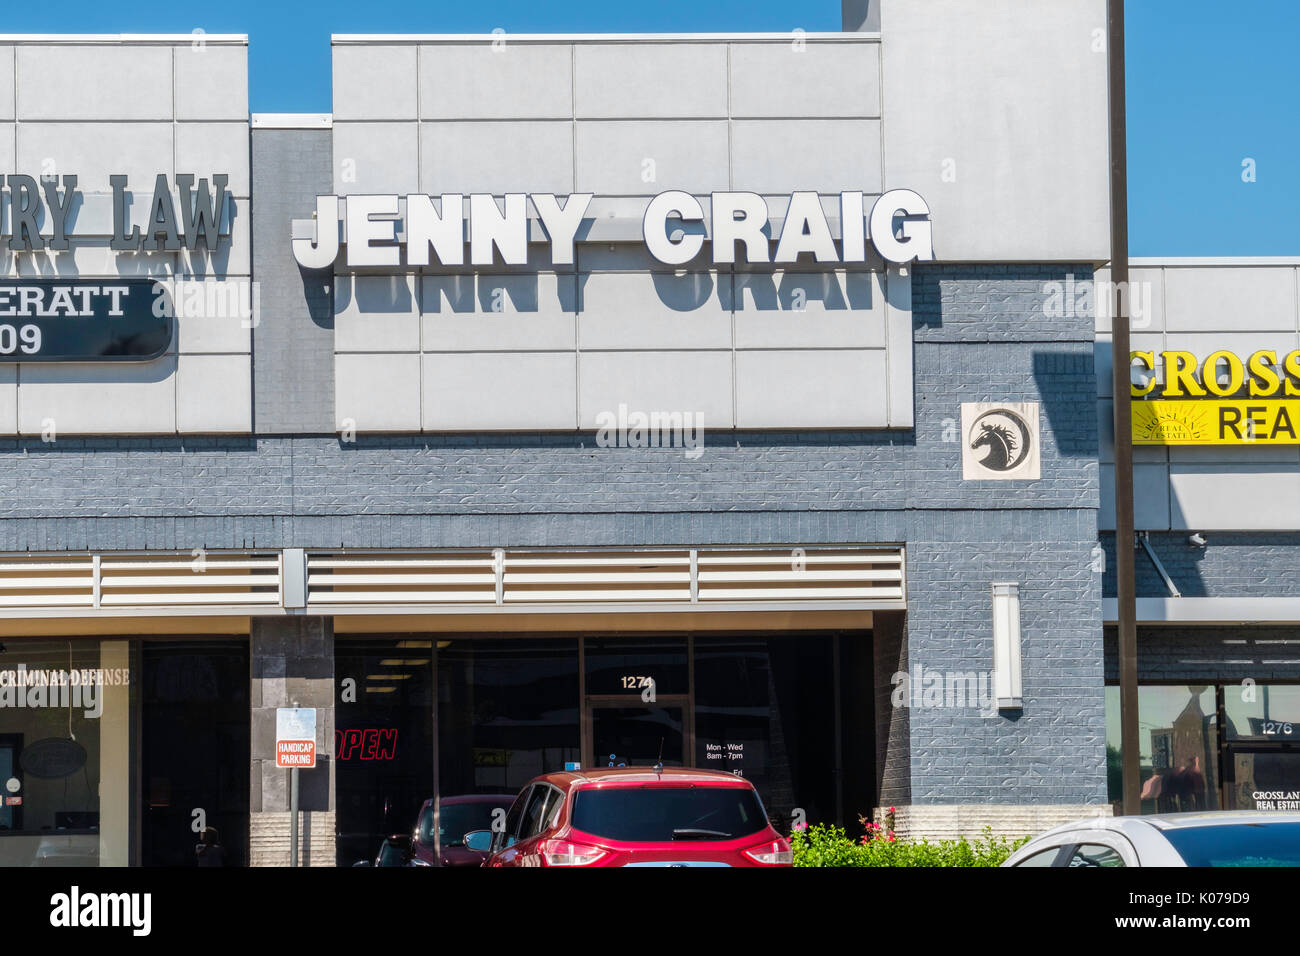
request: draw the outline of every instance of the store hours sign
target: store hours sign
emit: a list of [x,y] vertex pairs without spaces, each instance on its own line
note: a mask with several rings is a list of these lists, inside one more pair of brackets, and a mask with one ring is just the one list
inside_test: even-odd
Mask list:
[[138,279],[73,281],[25,280],[0,280],[0,362],[147,361],[166,353],[172,338],[173,312],[166,288],[159,282]]

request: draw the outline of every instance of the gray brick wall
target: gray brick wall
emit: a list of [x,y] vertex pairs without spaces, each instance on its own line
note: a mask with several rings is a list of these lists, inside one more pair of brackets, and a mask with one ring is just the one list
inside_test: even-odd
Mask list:
[[914,281],[917,382],[917,447],[938,460],[949,454],[935,439],[944,418],[958,413],[958,402],[984,399],[1039,400],[1044,406],[1043,480],[1032,483],[935,483],[924,492],[934,510],[916,510],[908,542],[909,606],[906,637],[908,663],[942,671],[990,672],[992,664],[991,582],[1005,579],[1020,583],[1024,709],[1019,715],[984,716],[975,708],[913,708],[908,715],[912,804],[1012,803],[1097,805],[1105,800],[1100,578],[1091,568],[1098,492],[1096,419],[1088,389],[1095,389],[1091,315],[1045,315],[1046,285],[1072,273],[1080,280],[1092,276],[1088,267],[969,267],[918,269]]
[[[1026,709],[1018,718],[980,716],[977,712],[917,710],[897,725],[911,744],[889,764],[891,798],[922,803],[1096,803],[1104,800],[1100,577],[1090,571],[1099,499],[1092,316],[1045,317],[1045,284],[1071,273],[1086,279],[1087,267],[921,267],[914,272],[916,429],[908,432],[722,432],[706,435],[706,454],[696,462],[671,449],[602,449],[590,434],[363,437],[353,445],[319,433],[232,438],[9,441],[0,444],[0,551],[165,548],[388,548],[576,545],[906,542],[910,605],[906,625],[907,660],[947,670],[992,670],[990,584],[995,579],[1021,582]],[[980,399],[1043,402],[1043,477],[1035,482],[962,482],[959,403]],[[320,385],[307,378],[302,390],[319,395]],[[296,387],[287,371],[281,387]]]
[[330,130],[298,129],[256,129],[252,131],[253,268],[260,298],[260,321],[253,331],[254,373],[254,427],[257,434],[332,432],[334,400],[332,274],[302,272],[293,257],[289,229],[292,218],[307,218],[315,207],[315,196],[332,193],[332,138]]
[[[1152,533],[1149,538],[1151,546],[1182,595],[1186,597],[1237,597],[1300,596],[1300,532],[1207,532],[1205,547],[1190,546],[1187,532]],[[1137,550],[1136,555],[1137,595],[1144,597],[1168,597],[1169,591],[1144,550]],[[1106,569],[1103,586],[1106,598],[1116,595],[1114,532],[1102,534],[1101,541],[1106,553]]]

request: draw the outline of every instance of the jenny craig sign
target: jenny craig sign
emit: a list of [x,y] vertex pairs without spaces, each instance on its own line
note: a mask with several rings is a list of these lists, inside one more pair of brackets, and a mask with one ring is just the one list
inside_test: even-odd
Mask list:
[[[495,251],[507,265],[527,265],[529,225],[528,207],[530,199],[549,240],[552,264],[573,265],[575,244],[594,194],[572,193],[562,200],[553,193],[506,193],[503,208],[491,194],[442,194],[436,207],[432,195],[406,195],[404,220],[399,195],[354,195],[317,197],[315,238],[294,238],[294,256],[303,268],[430,266],[433,254],[441,265],[464,266],[467,231],[470,266],[492,265]],[[895,264],[934,260],[929,206],[915,191],[900,189],[882,193],[867,215],[863,191],[845,191],[838,194],[842,241],[838,250],[818,192],[792,192],[774,253],[770,251],[768,206],[763,197],[753,192],[713,192],[709,198],[710,214],[707,231],[704,202],[684,190],[662,192],[648,201],[642,221],[642,238],[649,253],[664,265],[679,266],[695,260],[710,239],[713,264],[736,263],[737,246],[743,249],[741,261],[749,263],[795,263],[800,254],[811,254],[817,262],[866,262],[868,240],[882,259]],[[347,250],[341,257],[340,221],[346,230]]]
[[1131,351],[1130,362],[1134,372],[1132,418],[1134,445],[1209,445],[1300,444],[1300,349],[1283,354],[1271,349],[1260,349],[1244,358],[1224,348],[1209,354],[1202,360],[1189,351]]

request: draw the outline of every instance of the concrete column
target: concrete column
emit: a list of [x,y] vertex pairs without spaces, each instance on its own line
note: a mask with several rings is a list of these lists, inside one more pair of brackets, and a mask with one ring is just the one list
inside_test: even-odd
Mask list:
[[334,725],[334,647],[332,618],[296,616],[283,618],[253,618],[250,633],[251,679],[250,860],[252,866],[287,866],[290,862],[289,770],[275,767],[275,728],[277,707],[314,707],[317,711],[317,768],[300,771],[300,832],[299,865],[335,866],[335,815],[333,765]]

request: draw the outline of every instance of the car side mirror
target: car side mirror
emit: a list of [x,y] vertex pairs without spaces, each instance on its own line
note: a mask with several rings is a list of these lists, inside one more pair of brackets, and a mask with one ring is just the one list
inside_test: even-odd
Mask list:
[[354,867],[368,867],[372,866],[372,862],[369,860],[360,860],[351,865]]
[[493,838],[493,833],[489,830],[474,830],[465,834],[464,841],[465,848],[473,851],[486,853],[490,852]]

